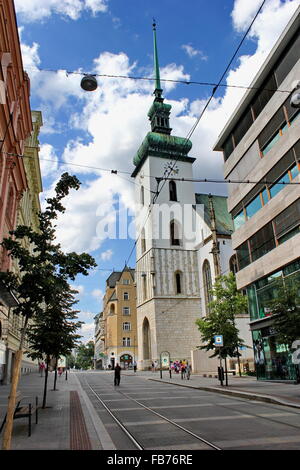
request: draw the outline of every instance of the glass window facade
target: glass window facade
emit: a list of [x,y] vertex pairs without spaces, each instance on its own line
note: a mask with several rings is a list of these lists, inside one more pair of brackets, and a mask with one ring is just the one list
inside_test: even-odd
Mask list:
[[[300,144],[298,143],[286,153],[282,158],[268,173],[262,181],[258,183],[256,187],[251,191],[247,195],[232,212],[235,230],[242,226],[245,222],[257,213],[263,206],[267,204],[269,200],[275,197],[281,190],[285,188],[285,185],[293,181],[293,179],[299,175],[300,165],[298,162]],[[273,180],[276,183],[272,184]]]
[[[288,346],[279,342],[276,336],[276,331],[269,322],[268,325],[259,328],[252,331],[254,359],[256,368],[257,378],[261,380],[299,380],[300,369],[292,363],[292,351],[289,350]],[[300,280],[300,260],[298,260],[279,271],[262,279],[247,287],[247,292],[249,307],[251,321],[267,317],[271,317],[272,313],[268,307],[269,301],[275,299],[278,294],[279,285],[287,280],[291,281]]]
[[292,353],[286,345],[279,343],[274,332],[270,326],[269,328],[265,328],[252,332],[253,340],[254,358],[257,376],[258,380],[296,380],[299,373],[296,366],[292,362]]
[[[251,126],[253,122],[257,118],[282,82],[286,77],[300,58],[300,34],[298,30],[279,58],[273,69],[253,98],[248,108],[237,124],[229,135],[224,143],[223,148],[224,160],[226,161]],[[270,134],[269,139],[270,141],[271,136]]]
[[299,198],[270,222],[259,230],[245,242],[236,249],[238,261],[239,269],[242,269],[272,250],[279,244],[283,243],[300,232],[300,198]]

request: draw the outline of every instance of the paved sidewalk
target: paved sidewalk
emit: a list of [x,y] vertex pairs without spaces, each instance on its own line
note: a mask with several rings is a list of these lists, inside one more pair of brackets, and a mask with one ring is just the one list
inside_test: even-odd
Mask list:
[[[38,425],[35,424],[35,414],[32,418],[31,436],[28,438],[28,418],[14,420],[11,450],[100,450],[102,447],[88,408],[89,404],[76,376],[73,372],[68,373],[66,381],[65,374],[57,378],[57,390],[53,392],[54,373],[49,373],[46,408],[38,410]],[[18,389],[23,396],[38,396],[39,406],[42,406],[44,385],[44,378],[37,373],[31,373],[20,378]],[[0,425],[2,424],[7,408],[8,396],[10,392],[10,385],[0,385]],[[2,449],[3,430],[0,436],[1,447]]]
[[[47,408],[39,410],[39,421],[36,426],[34,416],[32,422],[32,435],[28,438],[28,418],[14,420],[12,444],[12,450],[114,450],[115,448],[102,422],[94,410],[85,392],[81,387],[78,377],[79,373],[70,372],[66,381],[64,373],[57,381],[57,391],[52,390],[53,386],[54,374],[49,374],[47,401]],[[137,380],[150,380],[215,392],[222,393],[249,399],[265,401],[291,407],[300,408],[300,386],[292,383],[262,382],[253,377],[243,377],[229,376],[229,387],[219,385],[219,381],[215,378],[208,378],[198,375],[192,375],[189,381],[174,373],[170,380],[168,371],[163,371],[161,380],[159,371],[153,372],[138,371],[135,375],[134,371],[122,371],[122,376],[135,376]],[[24,396],[38,396],[40,406],[42,403],[44,380],[38,373],[33,373],[21,377],[18,388]],[[0,424],[1,424],[7,409],[7,400],[10,390],[10,385],[0,386]],[[90,371],[91,374],[105,374],[109,372],[95,371]],[[2,445],[3,430],[0,436],[1,447]]]

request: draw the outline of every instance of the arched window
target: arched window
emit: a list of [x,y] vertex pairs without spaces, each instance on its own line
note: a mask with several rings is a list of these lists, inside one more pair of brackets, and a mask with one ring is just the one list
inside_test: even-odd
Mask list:
[[169,184],[169,193],[170,201],[177,201],[177,192],[176,183],[174,181],[170,181]]
[[110,313],[108,314],[113,315],[115,314],[115,306],[116,305],[112,304],[110,306]]
[[141,234],[141,251],[143,254],[146,250],[146,243],[145,234],[145,230],[143,227]]
[[175,273],[175,282],[176,294],[181,294],[182,292],[182,272],[179,271]]
[[212,288],[212,280],[211,273],[210,264],[208,260],[205,260],[203,264],[202,270],[203,276],[203,283],[205,300],[206,310],[208,314],[209,312],[209,308],[208,304],[213,300],[212,295],[210,291]]
[[179,229],[179,225],[176,221],[172,220],[170,224],[170,233],[171,245],[178,246],[180,245],[180,238]]

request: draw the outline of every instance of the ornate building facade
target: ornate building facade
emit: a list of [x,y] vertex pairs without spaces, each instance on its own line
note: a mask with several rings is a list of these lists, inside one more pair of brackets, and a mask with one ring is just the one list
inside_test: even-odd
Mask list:
[[[16,227],[19,208],[23,194],[28,188],[24,159],[20,157],[24,152],[26,139],[30,136],[32,129],[32,123],[29,98],[30,92],[29,78],[23,68],[14,4],[12,0],[6,1],[0,0],[0,87],[0,133],[1,137],[0,144],[0,242],[9,235],[9,231]],[[15,306],[17,301],[13,293],[8,291],[0,284],[0,380],[4,379],[6,361],[7,335],[10,309]],[[12,262],[4,249],[0,246],[0,270],[13,269]]]
[[102,356],[102,368],[113,368],[118,363],[123,368],[131,367],[134,361],[138,359],[137,342],[136,299],[135,270],[127,267],[121,272],[113,272],[106,281],[106,291],[103,300],[103,314],[99,320],[100,334],[98,340],[104,344],[97,345],[97,349],[103,351]]

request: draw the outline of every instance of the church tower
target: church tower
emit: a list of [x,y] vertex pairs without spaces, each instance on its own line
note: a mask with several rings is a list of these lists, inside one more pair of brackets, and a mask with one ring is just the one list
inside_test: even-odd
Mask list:
[[189,179],[193,177],[192,166],[195,159],[187,156],[193,145],[188,139],[171,135],[170,120],[171,105],[164,103],[163,92],[161,85],[157,50],[156,25],[153,25],[155,86],[153,103],[148,113],[151,129],[143,141],[134,158],[135,169],[132,175],[136,183],[136,202],[140,208],[140,213],[137,219],[136,268],[137,300],[137,319],[139,368],[147,369],[154,360],[159,362],[162,354],[163,365],[168,365],[168,360],[191,360],[191,350],[200,344],[200,337],[195,321],[201,317],[199,279],[194,231],[195,207],[196,202],[193,183],[178,181],[179,178]]

